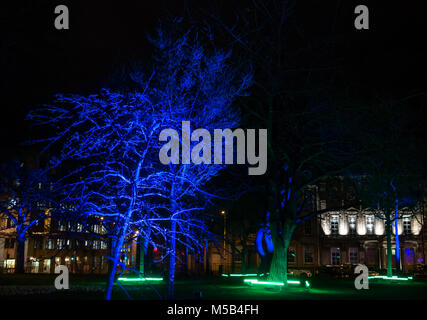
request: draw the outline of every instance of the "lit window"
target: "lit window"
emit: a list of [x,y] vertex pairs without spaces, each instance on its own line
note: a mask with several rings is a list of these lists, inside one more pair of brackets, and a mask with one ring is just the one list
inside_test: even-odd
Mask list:
[[338,234],[339,217],[336,215],[332,216],[330,221],[331,225],[331,234],[336,235]]
[[66,243],[64,239],[57,239],[57,248],[60,249],[64,249],[65,245],[65,243]]
[[355,235],[356,233],[356,217],[355,215],[351,215],[349,216],[348,217],[349,228],[349,232],[351,235]]
[[46,249],[52,250],[53,248],[54,250],[54,240],[52,239],[48,239],[46,242]]
[[403,217],[403,230],[405,234],[410,234],[412,233],[411,226],[411,217]]
[[367,215],[366,218],[366,226],[367,234],[370,235],[374,234],[374,216],[372,215]]
[[98,234],[100,230],[100,225],[96,224],[95,223],[92,227],[92,229],[93,233]]
[[93,244],[93,249],[100,249],[100,241],[99,240],[95,240]]

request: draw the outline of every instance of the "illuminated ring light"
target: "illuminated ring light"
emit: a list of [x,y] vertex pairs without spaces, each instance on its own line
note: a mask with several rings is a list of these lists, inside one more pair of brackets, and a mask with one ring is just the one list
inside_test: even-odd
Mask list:
[[263,257],[266,255],[265,251],[263,247],[263,240],[264,238],[266,244],[267,248],[266,247],[268,253],[273,253],[274,248],[270,232],[267,227],[263,227],[258,231],[256,239],[256,245],[258,253]]

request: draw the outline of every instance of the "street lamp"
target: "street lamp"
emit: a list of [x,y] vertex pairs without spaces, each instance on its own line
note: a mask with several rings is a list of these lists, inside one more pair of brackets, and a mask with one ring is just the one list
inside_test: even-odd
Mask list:
[[225,264],[227,263],[226,252],[226,212],[225,210],[221,210],[221,214],[224,218],[224,228],[223,233],[224,241],[223,245],[224,251],[224,256],[225,260],[224,265],[224,273],[225,271]]

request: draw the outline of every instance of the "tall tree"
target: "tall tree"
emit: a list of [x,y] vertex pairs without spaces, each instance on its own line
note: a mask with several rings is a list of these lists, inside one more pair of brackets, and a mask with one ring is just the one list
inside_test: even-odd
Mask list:
[[[106,298],[110,300],[118,263],[123,269],[127,266],[119,263],[120,253],[125,242],[139,232],[139,236],[165,250],[164,258],[169,257],[168,297],[173,298],[176,251],[176,241],[188,246],[201,247],[200,237],[207,233],[203,216],[206,199],[215,195],[203,189],[204,185],[222,169],[224,165],[213,165],[211,149],[198,151],[197,155],[203,159],[201,163],[187,161],[180,162],[179,145],[183,146],[182,159],[191,152],[198,139],[191,139],[191,125],[209,132],[215,128],[233,128],[238,125],[239,115],[231,109],[231,105],[237,96],[245,94],[250,82],[250,75],[231,65],[230,54],[214,48],[204,47],[199,41],[197,33],[179,31],[179,21],[174,21],[171,26],[178,30],[173,31],[160,28],[156,36],[150,38],[155,48],[152,67],[133,69],[129,75],[137,85],[123,92],[105,89],[98,94],[88,96],[74,95],[58,95],[54,104],[32,112],[29,117],[36,123],[54,125],[57,134],[47,139],[48,147],[59,145],[60,152],[52,162],[52,166],[69,167],[71,172],[61,180],[68,181],[69,195],[66,201],[79,202],[80,210],[87,215],[104,217],[106,223],[113,227],[110,234],[112,251],[111,258],[112,263],[108,281]],[[168,155],[175,160],[166,165],[159,161],[161,149],[169,146]],[[179,143],[176,148],[170,146],[175,135]]]
[[[342,100],[334,101],[337,96],[334,86],[337,73],[338,56],[331,45],[331,39],[321,41],[320,37],[306,37],[303,31],[297,27],[292,18],[298,5],[296,1],[254,1],[236,10],[234,24],[221,19],[221,15],[208,13],[208,18],[215,22],[238,54],[252,61],[254,68],[254,85],[251,97],[243,103],[249,121],[257,125],[268,129],[268,171],[264,182],[268,199],[267,210],[270,214],[270,224],[274,250],[270,273],[271,279],[287,283],[287,252],[292,236],[297,224],[323,211],[314,211],[314,191],[311,186],[328,176],[334,176],[348,169],[359,161],[360,148],[353,141],[358,119],[357,112],[352,108],[342,104]],[[317,52],[317,59],[312,59],[311,52]],[[329,207],[325,211],[334,209]]]

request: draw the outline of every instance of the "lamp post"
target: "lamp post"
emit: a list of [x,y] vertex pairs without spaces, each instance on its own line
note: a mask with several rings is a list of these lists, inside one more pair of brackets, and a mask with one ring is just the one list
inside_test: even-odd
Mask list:
[[226,252],[226,212],[225,210],[221,210],[221,212],[220,212],[223,217],[224,224],[223,231],[223,236],[224,240],[223,241],[224,255],[225,261],[224,266],[224,270],[223,270],[225,273],[225,263],[227,263]]

